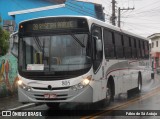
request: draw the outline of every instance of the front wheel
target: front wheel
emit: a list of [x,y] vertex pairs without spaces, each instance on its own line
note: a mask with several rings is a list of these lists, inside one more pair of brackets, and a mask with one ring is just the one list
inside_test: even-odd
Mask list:
[[113,95],[111,87],[111,84],[109,82],[107,85],[106,97],[103,101],[105,106],[106,106],[110,105]]

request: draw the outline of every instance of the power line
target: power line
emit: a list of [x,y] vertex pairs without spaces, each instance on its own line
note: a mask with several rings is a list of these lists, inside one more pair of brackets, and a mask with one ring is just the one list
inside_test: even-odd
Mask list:
[[135,10],[136,11],[143,10],[141,9],[147,8],[159,3],[160,1],[158,0],[158,3],[157,1],[152,3],[152,4],[147,5]]

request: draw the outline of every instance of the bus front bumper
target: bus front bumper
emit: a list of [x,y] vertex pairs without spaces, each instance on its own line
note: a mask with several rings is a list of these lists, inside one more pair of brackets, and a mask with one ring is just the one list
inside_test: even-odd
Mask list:
[[92,87],[88,85],[88,86],[85,87],[81,89],[77,90],[72,90],[71,88],[63,90],[55,90],[57,91],[51,90],[53,91],[45,90],[40,90],[36,89],[36,90],[31,89],[30,91],[27,91],[23,89],[20,87],[18,87],[18,93],[19,101],[22,102],[70,102],[85,103],[89,103],[93,102],[93,91]]

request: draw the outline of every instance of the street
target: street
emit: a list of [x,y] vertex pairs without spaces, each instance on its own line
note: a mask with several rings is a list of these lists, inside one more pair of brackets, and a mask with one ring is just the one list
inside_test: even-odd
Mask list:
[[[123,118],[129,118],[133,117],[137,119],[138,117],[138,119],[143,117],[144,118],[155,119],[160,118],[160,107],[160,75],[155,75],[155,79],[143,80],[143,86],[142,91],[140,94],[134,93],[136,92],[131,92],[132,96],[129,98],[127,98],[127,94],[119,94],[121,95],[115,97],[115,99],[111,104],[110,106],[106,107],[105,107],[99,102],[100,103],[90,104],[82,104],[64,103],[60,105],[60,109],[58,110],[54,110],[50,108],[49,108],[44,104],[25,104],[23,105],[17,101],[17,96],[13,96],[13,98],[7,99],[2,99],[0,104],[1,110],[24,111],[40,111],[45,116],[39,117],[34,117],[30,116],[29,118],[37,119],[37,118],[41,119],[64,118],[79,118],[83,119],[92,118],[101,118],[99,119],[112,118],[116,119]],[[14,115],[14,117],[4,117],[7,118],[16,118],[19,116]],[[140,112],[139,116],[135,114]],[[29,117],[25,117],[23,118],[27,118]]]

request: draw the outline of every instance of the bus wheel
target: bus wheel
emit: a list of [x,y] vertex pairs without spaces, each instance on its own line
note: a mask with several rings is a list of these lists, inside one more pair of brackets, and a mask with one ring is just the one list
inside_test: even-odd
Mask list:
[[142,78],[140,73],[139,72],[138,79],[138,92],[141,92],[142,88]]
[[45,104],[50,108],[55,109],[59,109],[59,107],[60,103],[52,103],[50,102]]
[[107,86],[106,97],[104,101],[104,105],[106,106],[110,105],[113,95],[111,87],[111,85],[108,81]]

